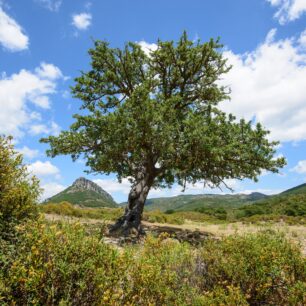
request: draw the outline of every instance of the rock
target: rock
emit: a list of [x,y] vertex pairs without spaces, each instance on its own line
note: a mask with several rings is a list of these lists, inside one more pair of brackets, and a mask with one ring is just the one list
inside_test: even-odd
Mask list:
[[91,190],[97,193],[102,195],[112,201],[113,201],[113,199],[110,194],[109,194],[98,185],[95,183],[83,177],[79,177],[81,178],[76,179],[72,185],[72,190],[78,189],[81,190]]

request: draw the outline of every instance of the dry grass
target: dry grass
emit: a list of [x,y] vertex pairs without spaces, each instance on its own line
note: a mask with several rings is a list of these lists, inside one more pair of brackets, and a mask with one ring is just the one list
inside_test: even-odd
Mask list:
[[[255,233],[264,230],[271,230],[286,234],[284,235],[295,243],[299,244],[301,247],[304,255],[306,256],[306,227],[302,225],[290,225],[281,222],[273,223],[262,222],[257,224],[246,224],[241,222],[218,224],[202,223],[186,220],[183,225],[179,225],[155,223],[151,223],[144,221],[143,224],[147,226],[154,226],[178,228],[182,229],[191,230],[197,230],[210,233],[217,237],[223,237],[231,235],[243,235],[249,233]],[[47,220],[52,221],[59,221],[64,220],[73,222],[74,221],[79,221],[80,223],[93,224],[101,223],[102,224],[111,223],[111,221],[85,218],[81,218],[62,216],[54,214],[45,214]]]

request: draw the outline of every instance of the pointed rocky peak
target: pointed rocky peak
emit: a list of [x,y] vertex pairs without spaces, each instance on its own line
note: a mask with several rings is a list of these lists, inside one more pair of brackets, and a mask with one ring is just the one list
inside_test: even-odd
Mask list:
[[109,194],[101,187],[95,183],[83,177],[80,177],[73,182],[71,191],[76,189],[79,190],[90,190],[102,195],[108,198],[113,201],[113,199],[110,194]]

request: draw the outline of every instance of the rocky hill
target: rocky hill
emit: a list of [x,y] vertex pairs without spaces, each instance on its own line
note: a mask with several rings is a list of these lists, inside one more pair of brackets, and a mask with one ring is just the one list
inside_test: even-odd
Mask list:
[[80,177],[69,187],[63,191],[46,200],[44,203],[58,203],[64,201],[70,202],[71,204],[78,205],[82,207],[117,207],[116,203],[113,199],[111,195],[95,183],[83,177]]

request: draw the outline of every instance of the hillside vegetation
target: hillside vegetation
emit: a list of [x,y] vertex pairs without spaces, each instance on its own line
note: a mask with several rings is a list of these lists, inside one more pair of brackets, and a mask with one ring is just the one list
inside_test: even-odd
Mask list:
[[149,199],[146,201],[145,210],[149,211],[154,210],[166,211],[169,210],[178,210],[182,211],[195,210],[203,208],[213,207],[218,208],[222,207],[223,208],[234,208],[242,206],[247,204],[251,204],[252,202],[266,197],[266,195],[259,193],[253,193],[249,195],[242,194],[226,195],[209,194],[197,195],[181,195],[173,197],[169,197]]
[[93,182],[82,177],[76,180],[73,184],[61,192],[53,196],[45,201],[44,203],[53,203],[68,202],[74,205],[77,205],[81,207],[90,207],[95,208],[108,207],[112,207],[114,208],[118,206],[110,194],[109,194],[99,186]]
[[95,192],[90,190],[78,191],[71,193],[69,191],[70,186],[69,188],[62,192],[56,195],[49,199],[47,203],[59,203],[65,201],[67,201],[76,205],[87,207],[117,207],[116,203],[112,201],[107,200]]
[[252,205],[244,206],[235,210],[236,218],[250,217],[256,215],[278,215],[300,217],[306,217],[306,194],[294,194],[296,193],[290,194],[284,194],[286,193],[276,196],[257,202]]
[[289,189],[281,193],[282,195],[291,194],[306,194],[306,183],[305,183]]
[[[290,223],[306,224],[306,197],[305,184],[304,184],[288,190],[278,195],[270,196],[265,196],[261,194],[239,195],[187,195],[168,198],[159,198],[150,200],[145,210],[150,211],[157,209],[165,213],[180,216],[185,215],[188,220],[187,212],[194,212],[193,216],[189,213],[193,220],[198,212],[205,215],[208,221],[210,216],[212,222],[217,222],[215,220],[232,222],[242,220],[246,222],[265,221],[284,221]],[[204,219],[204,216],[202,218],[198,217],[199,220]]]

